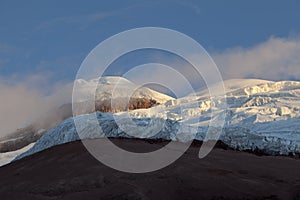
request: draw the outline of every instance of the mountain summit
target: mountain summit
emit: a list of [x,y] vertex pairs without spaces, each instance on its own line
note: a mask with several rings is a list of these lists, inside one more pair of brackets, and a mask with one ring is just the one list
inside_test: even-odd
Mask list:
[[[97,115],[100,126],[105,130],[104,134],[109,137],[132,137],[120,129],[114,120],[114,117],[120,117],[130,115],[137,125],[142,126],[149,124],[158,119],[166,120],[163,128],[156,135],[149,137],[152,139],[163,139],[179,141],[186,141],[190,139],[177,134],[177,128],[182,123],[190,129],[197,128],[196,140],[203,141],[206,135],[211,119],[219,118],[222,112],[226,112],[225,123],[225,127],[212,127],[217,129],[222,128],[224,133],[220,136],[220,140],[231,147],[239,150],[262,151],[269,154],[279,155],[296,154],[300,153],[300,82],[288,81],[283,81],[277,82],[261,80],[247,80],[236,79],[224,82],[226,90],[226,97],[210,97],[206,90],[199,92],[194,96],[189,96],[178,99],[171,99],[157,106],[146,109],[136,110],[132,110],[115,114],[98,112]],[[36,143],[31,149],[18,157],[19,158],[35,153],[47,148],[60,144],[76,140],[79,140],[74,124],[74,118],[69,118],[48,132],[41,138]],[[100,138],[105,136],[94,131],[97,129],[87,121],[87,127],[82,139],[95,138]],[[212,109],[226,100],[227,104],[227,109],[216,112],[212,116]],[[142,138],[149,138],[145,129],[139,137]],[[88,115],[75,117],[85,120],[90,117]],[[110,87],[109,80],[104,80],[105,87]]]
[[[91,93],[91,88],[97,88],[96,93],[95,110],[101,112],[110,112],[114,113],[129,110],[149,108],[166,102],[173,99],[171,96],[166,95],[145,87],[138,87],[133,83],[125,78],[114,76],[109,76],[87,81],[82,79],[76,80],[74,84],[77,84],[79,91],[83,96],[87,93]],[[73,116],[72,109],[72,102],[60,105],[54,110],[48,113],[46,117],[41,119],[26,127],[19,129],[12,133],[0,139],[0,153],[15,151],[24,147],[38,140],[46,132],[59,124],[64,120]],[[94,103],[92,102],[86,102],[80,99],[76,103],[83,108],[80,113],[84,114],[91,113],[91,110],[86,110],[84,105],[88,103]],[[112,96],[114,99],[114,108],[111,107],[111,102]],[[127,97],[128,93],[133,90],[133,92],[129,99]],[[71,85],[69,90],[72,90]]]

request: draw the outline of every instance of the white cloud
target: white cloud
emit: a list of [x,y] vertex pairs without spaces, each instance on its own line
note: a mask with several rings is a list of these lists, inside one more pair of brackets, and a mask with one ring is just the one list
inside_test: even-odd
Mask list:
[[[72,92],[72,83],[53,83],[49,85],[47,74],[40,74],[20,79],[20,76],[0,77],[0,136],[14,130],[43,117],[53,114],[54,108],[63,105],[64,103],[71,102]],[[234,48],[218,53],[213,53],[212,56],[219,68],[222,74],[224,79],[237,78],[245,78],[249,77],[273,80],[278,80],[299,79],[300,75],[300,38],[280,38],[272,37],[266,41],[250,48]],[[164,73],[159,69],[155,69],[151,71],[143,71],[139,74],[143,77],[164,80],[179,89],[183,84],[168,73]],[[171,67],[173,62],[176,70],[183,74],[198,88],[205,85],[200,76],[187,66],[183,66],[175,61],[171,60],[171,62],[167,62]],[[187,92],[186,87],[182,87],[182,93]],[[157,58],[158,63],[163,60],[165,58]]]
[[234,78],[245,78],[250,77],[273,80],[278,80],[299,79],[300,75],[300,38],[280,38],[272,37],[264,42],[253,47],[249,48],[232,48],[220,53],[211,54],[221,71],[225,79]]
[[[236,78],[254,78],[270,80],[300,80],[300,38],[283,38],[271,37],[266,41],[249,48],[235,47],[218,53],[214,52],[210,54],[217,65],[221,73],[224,80]],[[201,77],[202,76],[197,75],[195,70],[192,70],[190,65],[183,64],[180,60],[173,58],[169,58],[162,56],[156,56],[154,59],[156,63],[163,63],[174,68],[187,77],[188,81],[193,85],[196,90],[205,87],[205,83]],[[151,70],[141,70],[141,72],[136,74],[144,81],[145,77],[154,79],[152,80],[161,79],[166,81],[177,88],[181,88],[182,94],[186,95],[185,91],[187,91],[184,84],[160,68],[154,68]],[[208,80],[213,79],[217,75],[212,71],[207,70],[206,79]],[[207,64],[204,63],[202,70],[206,69]]]
[[46,117],[46,115],[53,115],[52,110],[66,102],[70,102],[71,96],[71,88],[69,84],[55,84],[49,87],[53,92],[46,91],[44,86],[47,79],[44,75],[34,75],[22,80],[16,80],[20,77],[16,76],[13,76],[9,78],[0,78],[0,123],[1,121],[0,130],[0,137],[15,130],[31,123],[41,118]]

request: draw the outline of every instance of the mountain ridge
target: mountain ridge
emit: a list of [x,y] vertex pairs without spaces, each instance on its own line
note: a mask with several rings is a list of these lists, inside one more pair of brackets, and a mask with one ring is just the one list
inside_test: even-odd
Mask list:
[[[202,141],[205,137],[211,119],[217,119],[223,111],[216,112],[215,116],[210,116],[212,110],[226,100],[227,104],[225,123],[220,140],[231,147],[241,150],[263,150],[271,154],[286,155],[300,152],[300,132],[296,131],[300,129],[300,82],[290,81],[282,81],[278,82],[259,80],[257,85],[254,84],[256,80],[244,80],[243,88],[238,87],[240,80],[224,82],[228,86],[233,90],[227,91],[227,97],[211,97],[206,93],[198,93],[194,96],[189,96],[178,99],[171,99],[160,105],[148,109],[134,110],[112,114],[97,113],[98,119],[101,126],[110,131],[103,134],[95,133],[93,125],[88,124],[87,131],[82,139],[95,138],[100,138],[104,136],[113,137],[129,137],[124,131],[120,130],[113,120],[114,116],[122,118],[128,114],[134,119],[137,124],[147,124],[151,123],[151,119],[162,119],[168,122],[158,134],[153,138],[162,139],[168,139],[178,141],[185,141],[189,138],[180,138],[174,133],[179,124],[183,123],[187,124],[187,128],[197,128],[196,139]],[[43,149],[70,141],[79,140],[72,118],[70,118],[60,125],[61,128],[53,129],[40,139],[31,150],[18,157],[29,155]],[[147,131],[144,130],[141,138],[147,137]],[[54,141],[50,139],[55,137],[62,138]],[[69,127],[67,132],[61,130],[65,127]],[[79,116],[84,120],[88,115]],[[183,102],[184,106],[180,106]]]

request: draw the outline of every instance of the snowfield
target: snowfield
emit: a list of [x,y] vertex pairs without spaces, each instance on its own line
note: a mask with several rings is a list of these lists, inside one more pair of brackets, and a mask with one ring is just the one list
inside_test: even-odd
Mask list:
[[23,153],[28,151],[28,150],[34,146],[34,143],[32,143],[18,150],[4,153],[0,153],[0,166],[1,166],[5,165],[9,163],[13,160],[19,155]]
[[[276,155],[283,155],[300,153],[300,82],[288,81],[275,82],[271,81],[251,79],[235,79],[233,80],[225,81],[227,108],[226,110],[219,110],[212,112],[216,105],[219,105],[225,102],[224,97],[211,97],[206,89],[196,93],[196,96],[189,96],[179,99],[167,99],[163,96],[160,98],[167,100],[163,104],[147,109],[142,109],[112,114],[108,113],[96,113],[82,115],[67,119],[40,138],[31,149],[18,156],[17,159],[30,155],[50,147],[80,139],[76,131],[74,120],[82,121],[80,129],[83,130],[82,139],[100,138],[105,136],[114,137],[133,137],[123,130],[135,130],[135,136],[141,138],[159,138],[184,142],[194,138],[204,141],[211,119],[218,119],[226,111],[225,123],[224,127],[212,127],[212,130],[222,128],[222,134],[220,138],[223,142],[236,149],[243,150],[262,150],[268,153]],[[98,133],[95,127],[89,120],[95,114],[103,131],[104,132]],[[187,135],[177,134],[181,125],[184,130],[197,130],[195,135]],[[128,114],[139,128],[132,128],[130,123],[125,118]],[[117,118],[118,125],[114,119]],[[110,84],[114,85],[111,80]]]
[[96,88],[96,95],[95,99],[98,101],[102,101],[109,100],[113,97],[116,98],[125,98],[131,91],[135,92],[130,96],[133,98],[140,98],[153,99],[160,103],[164,103],[169,100],[174,99],[169,96],[155,91],[145,87],[140,87],[136,88],[136,85],[130,81],[122,77],[112,76],[108,76],[106,77],[101,77],[99,80],[97,79],[90,80],[88,81],[81,79],[76,80],[74,84],[76,84],[78,91],[79,96],[75,98],[77,102],[85,102],[84,96],[92,95],[93,91],[91,88]]

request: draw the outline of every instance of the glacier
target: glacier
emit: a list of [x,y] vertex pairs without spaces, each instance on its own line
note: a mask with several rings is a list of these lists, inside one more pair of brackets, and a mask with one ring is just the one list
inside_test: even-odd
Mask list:
[[34,146],[34,143],[32,143],[22,148],[15,151],[6,152],[4,153],[0,153],[0,167],[5,165],[9,163],[13,160],[19,155],[25,152],[26,152]]
[[[211,119],[217,119],[224,111],[226,114],[224,127],[212,127],[216,131],[222,128],[222,133],[219,139],[234,149],[255,151],[260,150],[273,155],[281,155],[296,154],[300,153],[300,82],[292,81],[281,81],[277,82],[264,80],[250,79],[235,79],[225,81],[226,97],[210,96],[208,90],[204,89],[194,94],[178,99],[169,99],[160,105],[151,108],[134,110],[112,114],[99,112],[90,114],[86,114],[67,119],[57,126],[49,131],[38,140],[32,148],[18,156],[16,160],[54,146],[81,139],[90,139],[106,137],[122,137],[133,138],[118,123],[124,122],[122,126],[128,126],[125,120],[126,116],[130,116],[134,123],[143,130],[150,129],[149,131],[140,131],[142,134],[135,136],[139,138],[162,139],[185,142],[194,138],[203,142],[207,133]],[[94,124],[90,123],[90,119],[92,115],[96,115],[103,132],[99,133],[97,132]],[[187,130],[196,130],[194,136],[189,135],[183,136],[178,134],[178,129],[183,126]],[[82,135],[78,135],[75,127],[74,120],[82,120]],[[226,101],[227,103],[227,109],[212,112],[212,109]],[[165,122],[154,136],[152,132],[157,129],[161,121]],[[115,119],[120,119],[117,124]],[[218,87],[217,83],[214,87]]]

